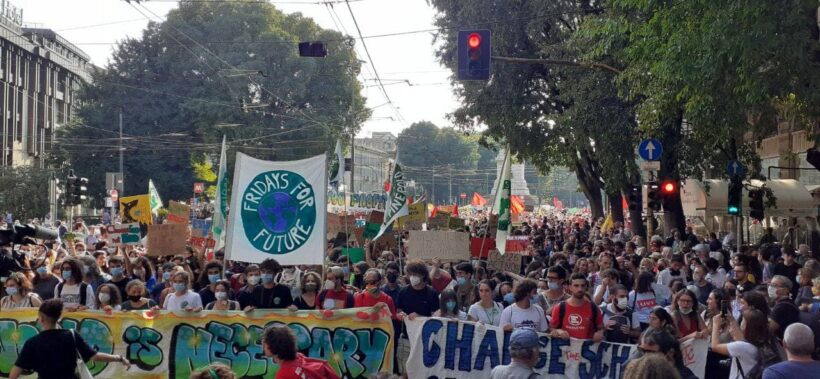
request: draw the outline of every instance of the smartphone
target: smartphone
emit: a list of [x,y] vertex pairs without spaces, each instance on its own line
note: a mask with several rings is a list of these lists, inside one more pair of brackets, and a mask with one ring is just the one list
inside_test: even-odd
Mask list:
[[730,301],[728,300],[722,300],[721,303],[721,316],[725,318],[728,313],[729,313]]

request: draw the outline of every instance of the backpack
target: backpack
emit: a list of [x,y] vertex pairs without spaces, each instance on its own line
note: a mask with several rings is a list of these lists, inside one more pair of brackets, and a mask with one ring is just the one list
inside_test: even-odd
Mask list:
[[[87,288],[88,284],[83,282],[80,284],[80,288],[79,290],[80,294],[80,298],[79,305],[84,306],[85,306],[86,302],[87,292]],[[59,284],[58,285],[56,297],[58,298],[61,297],[62,289],[63,291],[64,282]]]
[[[599,308],[592,301],[588,301],[591,307],[593,335],[597,330],[597,325],[600,317],[601,317]],[[563,321],[565,316],[566,310],[566,301],[562,301],[559,305],[559,318],[558,325],[557,329],[563,329]]]
[[747,379],[762,379],[764,370],[768,367],[786,360],[786,354],[779,340],[773,338],[762,346],[757,348],[759,358],[753,368],[747,373],[745,373],[741,365],[738,357],[735,357],[737,367],[742,378]]

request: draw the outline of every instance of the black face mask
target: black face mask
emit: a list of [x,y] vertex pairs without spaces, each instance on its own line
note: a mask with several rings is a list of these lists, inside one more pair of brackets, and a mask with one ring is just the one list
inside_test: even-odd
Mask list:
[[389,272],[386,274],[387,280],[390,283],[394,283],[397,281],[398,275],[398,274],[393,272]]
[[672,276],[679,276],[680,274],[680,270],[675,270],[670,268],[669,271]]

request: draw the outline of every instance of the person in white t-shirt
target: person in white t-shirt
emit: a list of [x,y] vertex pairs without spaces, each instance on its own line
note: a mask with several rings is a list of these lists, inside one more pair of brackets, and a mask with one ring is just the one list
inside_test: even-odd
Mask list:
[[525,279],[516,286],[513,291],[515,303],[512,304],[505,308],[501,314],[501,319],[499,324],[505,331],[509,331],[519,328],[528,328],[533,329],[539,332],[547,332],[549,327],[544,311],[540,306],[533,304],[538,301],[537,284],[533,279]]
[[198,312],[204,308],[199,294],[190,290],[189,289],[190,279],[187,272],[182,272],[176,272],[171,280],[174,293],[169,294],[165,301],[164,308],[166,310],[175,311]]
[[493,301],[493,293],[495,286],[495,282],[490,280],[483,280],[479,283],[478,288],[479,296],[480,300],[469,307],[468,314],[472,319],[482,323],[495,326],[499,326],[501,313],[503,312],[503,307],[500,303]]
[[731,367],[729,379],[743,379],[755,366],[758,362],[759,358],[758,348],[769,342],[768,321],[764,313],[756,309],[750,308],[743,312],[743,321],[739,327],[733,318],[729,317],[729,331],[734,341],[724,344],[720,343],[720,326],[724,317],[720,314],[715,315],[712,320],[712,331],[711,348],[714,352],[731,358]]
[[83,264],[76,258],[69,258],[62,262],[60,266],[61,275],[64,281],[55,286],[54,295],[63,301],[64,309],[68,311],[75,311],[95,308],[96,302],[92,286],[83,282]]

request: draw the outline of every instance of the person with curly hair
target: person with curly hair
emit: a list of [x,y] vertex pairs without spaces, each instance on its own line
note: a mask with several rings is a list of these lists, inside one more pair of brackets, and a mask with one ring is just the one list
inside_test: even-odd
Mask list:
[[32,308],[39,307],[42,302],[41,298],[37,294],[32,291],[32,285],[28,278],[23,274],[19,272],[14,272],[5,280],[5,291],[6,295],[0,299],[0,310],[7,310],[19,308]]
[[195,371],[189,376],[189,379],[235,379],[236,375],[232,372],[230,368],[220,363],[213,363],[208,366]]
[[292,329],[286,326],[272,326],[265,329],[262,336],[263,348],[265,355],[271,358],[275,363],[279,365],[279,369],[275,377],[277,379],[339,379],[339,377],[326,361],[314,358],[308,358],[298,351],[296,345],[296,337]]

